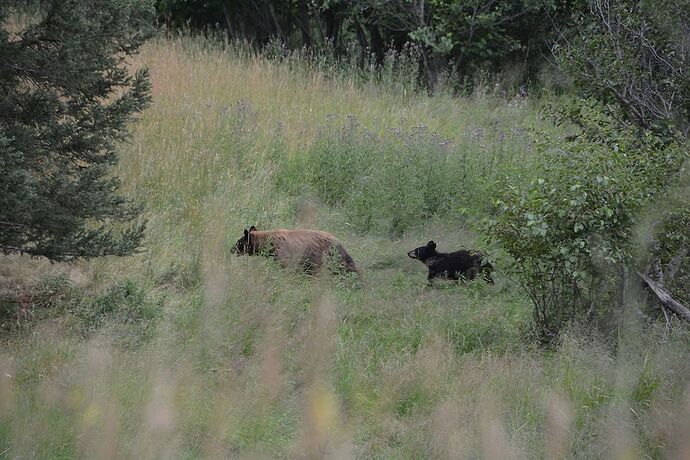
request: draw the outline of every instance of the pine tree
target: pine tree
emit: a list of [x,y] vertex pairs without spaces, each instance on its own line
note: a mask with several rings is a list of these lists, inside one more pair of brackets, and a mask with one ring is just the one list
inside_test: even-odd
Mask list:
[[42,2],[39,16],[20,29],[11,20],[16,13],[16,2],[4,0],[0,2],[0,253],[23,253],[59,261],[107,255],[126,255],[135,252],[140,246],[145,224],[140,218],[141,208],[118,193],[120,182],[109,170],[117,161],[117,144],[128,137],[128,129],[135,116],[150,104],[150,80],[146,69],[131,72],[128,63],[152,30],[153,8],[147,0],[57,0]]

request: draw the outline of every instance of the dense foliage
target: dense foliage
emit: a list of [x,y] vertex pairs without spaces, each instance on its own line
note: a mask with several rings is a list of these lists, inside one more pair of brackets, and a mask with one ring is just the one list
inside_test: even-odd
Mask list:
[[[544,169],[527,190],[508,187],[496,201],[498,217],[489,225],[491,235],[513,256],[519,281],[533,300],[535,321],[542,340],[550,340],[569,322],[593,319],[602,304],[610,312],[616,304],[621,304],[628,273],[653,271],[659,283],[669,282],[680,299],[690,299],[690,293],[673,280],[677,274],[684,280],[688,272],[687,188],[674,189],[685,177],[688,158],[687,136],[690,125],[690,77],[686,69],[690,57],[687,46],[690,4],[681,0],[659,8],[655,2],[639,1],[609,3],[605,0],[590,1],[590,14],[582,16],[571,40],[563,40],[556,55],[562,67],[574,80],[578,92],[572,101],[557,108],[558,120],[574,125],[577,134],[565,140],[549,139],[544,141]],[[654,244],[639,248],[644,242],[634,236],[651,212],[654,225],[644,229]],[[648,251],[652,256],[639,256]]]
[[[129,123],[150,102],[150,86],[147,70],[141,69],[132,74],[127,59],[135,54],[150,30],[153,10],[146,2],[69,0],[46,2],[39,16],[24,26],[0,27],[0,191],[0,251],[6,253],[22,253],[62,260],[111,254],[121,255],[130,254],[138,248],[145,224],[135,222],[140,213],[140,208],[118,194],[119,180],[109,174],[109,168],[117,161],[116,144],[127,136]],[[10,1],[0,4],[0,23],[16,12]],[[134,222],[114,230],[111,223]]]
[[507,2],[492,0],[369,0],[359,1],[337,0],[299,1],[245,0],[230,2],[218,0],[158,0],[158,12],[168,24],[198,28],[221,28],[231,40],[245,40],[262,48],[274,40],[291,50],[308,49],[314,52],[326,52],[338,57],[359,54],[365,64],[372,55],[376,63],[381,64],[389,52],[403,52],[410,44],[420,49],[419,64],[424,70],[426,81],[432,88],[443,74],[449,73],[452,80],[459,83],[478,77],[480,73],[516,69],[517,83],[525,83],[537,73],[548,57],[551,41],[556,38],[559,28],[566,27],[574,13],[582,10],[583,1],[573,0],[518,0]]
[[544,161],[535,178],[526,189],[509,186],[500,191],[495,202],[497,217],[489,223],[489,234],[505,248],[515,261],[515,270],[519,281],[534,303],[534,319],[541,340],[547,342],[555,338],[564,325],[576,321],[590,322],[621,304],[622,288],[625,283],[625,266],[634,266],[639,256],[634,233],[646,207],[665,199],[665,191],[676,182],[688,157],[684,144],[665,142],[657,136],[621,126],[613,119],[603,114],[600,104],[575,102],[580,112],[578,116],[585,134],[563,141],[550,138],[544,133],[539,133],[539,150]]
[[586,97],[593,97],[616,108],[619,118],[642,128],[654,130],[665,136],[672,136],[674,132],[687,137],[690,132],[690,52],[688,46],[690,19],[690,2],[686,0],[665,1],[662,6],[657,2],[649,0],[614,2],[606,0],[591,0],[588,13],[576,18],[572,41],[562,41],[556,55],[562,67],[574,80],[579,91]]

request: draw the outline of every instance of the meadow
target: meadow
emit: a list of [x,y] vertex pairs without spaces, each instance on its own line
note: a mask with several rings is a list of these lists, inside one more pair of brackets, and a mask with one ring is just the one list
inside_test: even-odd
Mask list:
[[[235,46],[221,46],[199,39],[172,37],[149,41],[134,65],[150,67],[154,104],[140,117],[115,169],[126,193],[144,205],[148,226],[144,252],[127,258],[106,258],[66,265],[6,256],[0,264],[1,288],[19,294],[3,317],[0,359],[0,458],[316,458],[689,458],[690,452],[689,332],[679,324],[647,324],[636,316],[637,291],[629,293],[629,307],[622,313],[615,347],[592,331],[573,327],[554,348],[540,349],[531,339],[532,309],[528,297],[501,272],[511,262],[482,236],[482,221],[490,216],[493,191],[529,181],[540,158],[534,146],[536,132],[565,136],[568,128],[554,126],[542,107],[558,96],[510,97],[483,83],[465,97],[442,91],[433,98],[414,89],[414,70],[401,57],[377,72],[354,71],[293,56],[269,59]],[[337,235],[365,273],[361,283],[326,273],[314,278],[283,269],[270,259],[231,255],[233,244],[251,224],[261,229],[302,227],[324,229]],[[482,282],[426,284],[426,268],[405,253],[431,239],[444,251],[473,247],[490,253],[498,269],[493,287]]]

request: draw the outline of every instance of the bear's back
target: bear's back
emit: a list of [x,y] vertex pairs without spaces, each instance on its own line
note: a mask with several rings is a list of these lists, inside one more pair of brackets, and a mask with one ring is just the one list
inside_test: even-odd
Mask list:
[[335,236],[327,232],[318,230],[306,229],[274,229],[276,230],[256,231],[253,234],[264,242],[272,242],[276,247],[291,246],[309,248],[325,248],[330,247],[333,243],[340,243]]
[[475,252],[470,251],[466,250],[460,250],[448,254],[444,259],[445,264],[454,268],[462,270],[466,270],[474,265],[481,260],[481,255]]
[[274,229],[276,230],[256,231],[252,232],[253,237],[259,241],[258,249],[270,247],[271,252],[283,265],[300,264],[304,266],[317,268],[321,266],[325,256],[335,251],[340,257],[345,268],[350,271],[359,272],[352,258],[347,252],[340,241],[332,234],[321,230],[303,229]]

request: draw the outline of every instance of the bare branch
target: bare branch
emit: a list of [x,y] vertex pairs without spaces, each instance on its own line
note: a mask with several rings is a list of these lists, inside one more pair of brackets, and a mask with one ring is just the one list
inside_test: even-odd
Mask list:
[[649,277],[637,271],[638,275],[654,293],[662,304],[663,305],[668,308],[681,318],[690,323],[690,309],[681,303],[675,300],[667,290],[660,284],[656,282]]

